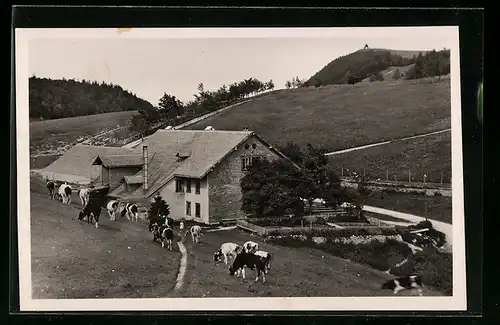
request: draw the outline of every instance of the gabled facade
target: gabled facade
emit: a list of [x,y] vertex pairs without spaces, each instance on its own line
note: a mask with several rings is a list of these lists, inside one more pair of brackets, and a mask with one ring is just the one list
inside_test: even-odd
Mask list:
[[205,130],[201,131],[187,130],[160,130],[134,149],[136,153],[143,151],[143,169],[134,175],[124,177],[123,184],[110,194],[122,198],[145,197],[152,198],[155,194],[160,194],[170,206],[171,217],[177,219],[194,220],[205,223],[215,223],[225,220],[239,219],[246,217],[240,208],[242,195],[240,185],[240,181],[251,164],[258,159],[288,159],[282,154],[273,148],[252,132],[248,131],[225,131]]

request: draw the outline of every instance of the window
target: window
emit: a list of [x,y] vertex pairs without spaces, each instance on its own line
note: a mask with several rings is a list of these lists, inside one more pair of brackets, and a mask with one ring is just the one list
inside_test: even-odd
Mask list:
[[200,194],[200,180],[198,179],[196,179],[195,184],[195,194]]
[[191,180],[189,179],[187,180],[186,181],[186,193],[191,193]]
[[190,201],[186,201],[186,214],[187,216],[191,216],[191,203]]
[[255,149],[256,149],[256,144],[252,144],[252,148]]
[[195,217],[200,218],[201,216],[201,207],[200,203],[195,203]]
[[242,160],[242,170],[245,171],[249,169],[253,164],[260,160],[260,157],[243,157]]
[[176,192],[184,192],[183,180],[181,179],[177,179],[176,182]]

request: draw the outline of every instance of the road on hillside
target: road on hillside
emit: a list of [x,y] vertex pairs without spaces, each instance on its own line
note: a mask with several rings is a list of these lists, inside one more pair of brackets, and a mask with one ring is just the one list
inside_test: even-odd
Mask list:
[[[406,213],[370,206],[365,205],[363,208],[364,211],[371,212],[386,215],[414,223],[418,223],[425,220],[425,218],[418,216]],[[452,240],[453,228],[451,224],[429,219],[432,223],[435,229],[445,234],[446,238],[445,250],[451,252],[452,248]]]
[[424,134],[417,135],[409,137],[407,137],[380,142],[361,146],[349,148],[328,153],[324,154],[327,156],[336,155],[345,153],[369,148],[388,144],[400,141],[408,140],[413,139],[430,136],[433,135],[451,131],[451,127],[447,129],[441,130]]

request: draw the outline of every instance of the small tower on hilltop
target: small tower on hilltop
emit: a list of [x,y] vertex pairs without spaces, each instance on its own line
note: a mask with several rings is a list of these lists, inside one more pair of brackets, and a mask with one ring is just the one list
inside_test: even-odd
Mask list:
[[369,49],[368,45],[366,43],[363,49],[366,49],[364,50]]

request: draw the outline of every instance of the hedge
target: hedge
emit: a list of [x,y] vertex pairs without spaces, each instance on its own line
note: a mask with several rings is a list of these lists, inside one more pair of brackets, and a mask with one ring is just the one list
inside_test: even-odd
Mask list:
[[378,235],[389,236],[395,236],[400,233],[397,227],[359,227],[358,228],[352,227],[342,229],[329,227],[314,228],[306,227],[287,228],[279,229],[272,229],[267,232],[267,236],[292,235],[304,235],[308,237],[340,237],[363,236],[374,236]]

